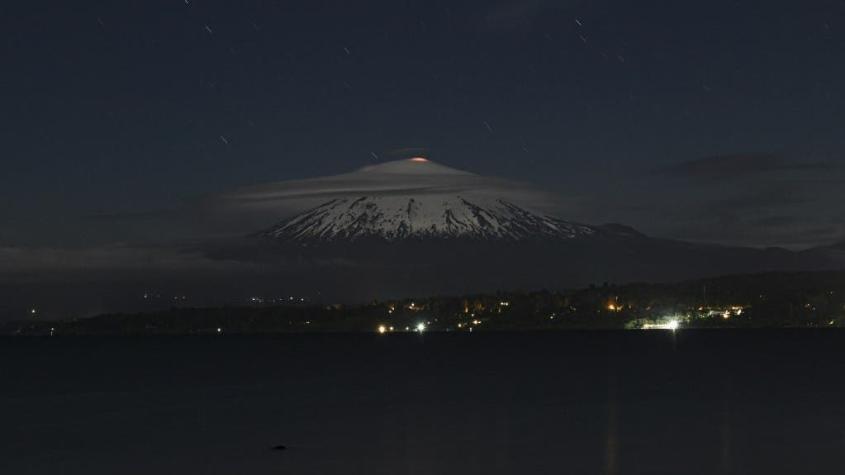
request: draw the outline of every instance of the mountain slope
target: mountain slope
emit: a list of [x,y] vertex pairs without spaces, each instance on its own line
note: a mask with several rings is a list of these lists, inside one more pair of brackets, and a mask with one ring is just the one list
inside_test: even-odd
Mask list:
[[516,241],[541,238],[561,238],[566,239],[596,234],[596,228],[568,222],[552,217],[534,213],[504,200],[496,199],[483,202],[476,200],[472,201],[459,195],[450,196],[438,195],[415,196],[366,196],[351,198],[337,198],[298,215],[270,229],[259,234],[263,236],[286,241],[309,242],[355,241],[366,237],[385,240],[444,238],[448,239],[465,238],[476,240],[499,240]]

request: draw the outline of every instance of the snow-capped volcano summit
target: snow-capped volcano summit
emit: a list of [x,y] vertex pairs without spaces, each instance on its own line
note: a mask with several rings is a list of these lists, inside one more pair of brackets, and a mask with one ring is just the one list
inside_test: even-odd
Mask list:
[[472,201],[459,195],[445,196],[439,194],[414,196],[366,196],[334,199],[294,217],[263,233],[262,235],[287,241],[305,242],[310,241],[352,241],[364,238],[374,238],[389,241],[404,239],[447,238],[465,238],[477,240],[522,240],[542,238],[572,238],[596,233],[593,228],[534,213],[509,202],[499,199],[486,202]]
[[367,190],[350,190],[296,215],[259,235],[284,241],[306,243],[311,241],[324,242],[354,241],[362,239],[374,239],[388,241],[423,239],[455,239],[516,241],[545,238],[571,238],[594,234],[596,230],[588,226],[567,222],[557,218],[529,210],[495,193],[479,193],[477,189],[467,185],[468,181],[483,180],[478,175],[444,166],[420,157],[364,167],[354,174],[380,185]]

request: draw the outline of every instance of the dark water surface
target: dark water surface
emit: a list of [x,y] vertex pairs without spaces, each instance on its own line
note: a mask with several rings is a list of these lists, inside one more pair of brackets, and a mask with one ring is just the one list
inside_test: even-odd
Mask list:
[[[84,338],[0,338],[0,474],[674,474],[845,474],[845,332],[805,331],[723,331],[552,333],[547,334],[299,335],[276,337]],[[283,443],[284,452],[270,449]]]

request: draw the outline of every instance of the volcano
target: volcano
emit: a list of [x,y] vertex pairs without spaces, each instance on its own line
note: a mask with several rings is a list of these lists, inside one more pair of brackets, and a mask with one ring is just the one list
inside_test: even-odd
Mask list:
[[408,239],[456,239],[516,241],[549,238],[569,239],[593,234],[597,231],[589,226],[569,222],[546,215],[540,215],[504,200],[493,200],[489,202],[474,202],[459,195],[446,197],[442,196],[424,197],[389,197],[369,196],[335,199],[290,219],[275,227],[260,234],[267,237],[298,242],[355,241],[361,239],[380,239],[386,241],[394,241]]
[[[595,227],[568,221],[521,206],[490,191],[479,191],[479,187],[466,186],[469,178],[477,184],[485,181],[477,175],[440,165],[423,158],[413,158],[363,168],[357,175],[387,184],[386,191],[375,190],[368,194],[343,196],[331,199],[288,219],[257,235],[282,241],[312,244],[378,240],[389,242],[408,240],[457,240],[514,242],[518,241],[568,239],[591,236],[603,231]],[[422,188],[412,186],[407,189],[390,190],[389,183],[417,182]]]
[[[353,294],[355,299],[395,295],[417,295],[509,289],[562,288],[607,282],[668,281],[727,274],[781,270],[810,270],[831,268],[829,260],[821,256],[777,248],[759,249],[695,243],[651,237],[622,224],[583,224],[537,209],[545,195],[526,186],[454,169],[420,157],[369,166],[345,175],[254,188],[240,195],[266,206],[269,198],[306,196],[317,203],[251,235],[250,258],[266,266],[275,261],[287,269],[285,281]],[[247,254],[242,253],[222,257],[241,259]]]

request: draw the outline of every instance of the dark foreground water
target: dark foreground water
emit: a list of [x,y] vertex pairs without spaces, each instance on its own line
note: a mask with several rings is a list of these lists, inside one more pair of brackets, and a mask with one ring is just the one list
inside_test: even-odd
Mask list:
[[[836,474],[845,470],[845,333],[835,331],[705,332],[682,331],[674,335],[665,332],[435,335],[309,335],[274,337],[0,339],[0,473],[5,474],[611,474]],[[270,450],[283,443],[287,451]]]

